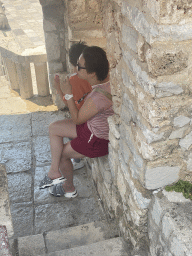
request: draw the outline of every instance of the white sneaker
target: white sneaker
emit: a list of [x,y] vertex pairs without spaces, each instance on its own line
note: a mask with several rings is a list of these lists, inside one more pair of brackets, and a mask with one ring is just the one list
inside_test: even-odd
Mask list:
[[83,160],[81,159],[79,163],[77,163],[73,160],[75,159],[71,159],[73,166],[73,170],[77,170],[83,167],[85,166],[83,165],[85,165]]

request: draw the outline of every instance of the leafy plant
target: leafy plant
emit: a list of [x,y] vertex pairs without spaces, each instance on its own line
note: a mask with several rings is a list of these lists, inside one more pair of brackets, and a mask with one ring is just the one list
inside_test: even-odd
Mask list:
[[168,186],[165,187],[165,190],[168,191],[182,192],[184,197],[187,199],[191,199],[192,201],[192,185],[191,183],[187,181],[179,180],[176,184]]

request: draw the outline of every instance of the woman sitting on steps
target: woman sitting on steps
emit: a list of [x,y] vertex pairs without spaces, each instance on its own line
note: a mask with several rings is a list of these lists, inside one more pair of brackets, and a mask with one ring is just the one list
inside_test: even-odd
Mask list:
[[[68,198],[72,198],[78,195],[73,183],[73,169],[71,161],[71,158],[82,158],[86,156],[91,158],[100,157],[108,154],[108,141],[109,127],[107,118],[113,114],[110,84],[108,77],[109,65],[105,51],[99,47],[93,46],[84,48],[77,64],[78,69],[77,73],[79,77],[88,81],[91,85],[93,90],[86,98],[84,103],[80,110],[78,110],[75,104],[72,93],[72,89],[68,79],[66,81],[63,89],[70,113],[72,118],[68,120],[63,120],[52,123],[49,127],[50,144],[51,148],[52,161],[50,169],[48,173],[40,184],[40,188],[50,187],[49,190],[52,195],[57,196],[64,196]],[[63,137],[68,137],[73,139],[69,143],[63,144]]]

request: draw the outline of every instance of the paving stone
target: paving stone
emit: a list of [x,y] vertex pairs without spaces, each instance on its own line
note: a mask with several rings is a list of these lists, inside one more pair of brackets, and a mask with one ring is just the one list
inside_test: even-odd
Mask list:
[[30,174],[24,173],[16,173],[12,174],[8,174],[8,185],[10,201],[13,202],[28,202],[32,200],[32,177]]
[[48,204],[36,206],[35,209],[35,234],[41,233],[45,231],[56,230],[73,225],[78,225],[83,224],[94,221],[100,220],[104,218],[104,216],[99,207],[98,204],[94,198],[88,198],[82,199],[78,198],[70,199],[63,198],[63,203]]
[[22,115],[7,115],[9,116],[4,115],[0,116],[0,131],[1,129],[0,138],[0,143],[2,143],[14,141],[22,141],[30,138],[31,136],[31,128],[30,124],[31,114],[24,114]]
[[11,205],[11,212],[13,224],[14,232],[14,236],[17,237],[31,235],[33,234],[33,207],[32,203],[28,202],[29,203],[15,203]]
[[44,255],[46,251],[45,248],[45,246],[43,234],[38,234],[40,235],[35,235],[22,237],[18,238],[18,244],[19,252],[19,256],[26,256],[30,255],[31,256]]
[[32,130],[33,136],[49,135],[48,134],[48,128],[51,123],[58,120],[62,120],[66,118],[69,118],[69,113],[67,112],[61,111],[58,111],[54,112],[42,112],[32,113]]
[[12,143],[4,144],[0,144],[0,163],[5,163],[6,165],[6,169],[7,173],[18,172],[29,170],[31,167],[32,162],[31,159],[31,143],[29,142],[21,142],[17,143]]
[[36,138],[33,138],[34,154],[36,161],[36,166],[50,165],[51,163],[51,158],[50,145],[50,141],[48,136],[40,136]]

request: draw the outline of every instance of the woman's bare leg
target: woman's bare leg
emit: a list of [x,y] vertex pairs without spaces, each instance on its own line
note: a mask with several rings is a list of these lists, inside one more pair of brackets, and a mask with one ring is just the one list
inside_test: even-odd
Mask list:
[[75,188],[73,184],[73,166],[71,160],[71,158],[81,158],[85,157],[85,156],[73,150],[69,141],[68,143],[64,145],[62,155],[60,161],[60,170],[62,174],[67,180],[64,182],[63,187],[66,193],[67,192],[72,192],[76,189]]
[[63,137],[66,137],[73,138],[77,137],[76,130],[76,126],[71,119],[69,120],[60,120],[53,123],[49,126],[49,131],[50,143],[51,151],[52,161],[50,169],[48,173],[48,177],[52,179],[55,179],[61,177],[61,174],[59,170],[59,166],[62,152],[63,152],[64,145],[63,142]]

